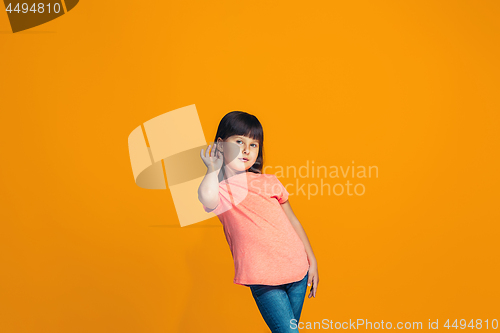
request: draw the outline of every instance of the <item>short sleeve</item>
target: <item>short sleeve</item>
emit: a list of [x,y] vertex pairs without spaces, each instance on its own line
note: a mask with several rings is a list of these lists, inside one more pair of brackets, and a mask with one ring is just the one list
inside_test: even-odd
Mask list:
[[278,192],[276,193],[277,197],[276,197],[279,203],[282,204],[286,202],[288,200],[289,194],[278,178],[275,175],[277,186],[274,187],[278,189]]

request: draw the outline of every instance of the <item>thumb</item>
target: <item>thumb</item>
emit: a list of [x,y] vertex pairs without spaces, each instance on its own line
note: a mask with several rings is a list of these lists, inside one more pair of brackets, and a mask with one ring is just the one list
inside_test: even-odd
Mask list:
[[308,284],[306,285],[311,286],[312,284],[313,278],[311,277],[313,276],[309,276],[308,280]]

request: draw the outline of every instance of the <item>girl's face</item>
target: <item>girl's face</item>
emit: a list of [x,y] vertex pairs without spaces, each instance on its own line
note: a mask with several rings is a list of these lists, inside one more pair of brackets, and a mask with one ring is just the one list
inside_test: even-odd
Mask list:
[[231,168],[238,171],[245,171],[251,167],[255,162],[258,156],[260,148],[259,141],[250,138],[245,136],[239,135],[235,135],[230,137],[225,140],[223,145],[224,157],[226,165]]

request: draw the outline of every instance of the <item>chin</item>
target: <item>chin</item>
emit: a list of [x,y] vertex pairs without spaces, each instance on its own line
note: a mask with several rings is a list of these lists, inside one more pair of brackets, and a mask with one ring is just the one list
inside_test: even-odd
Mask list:
[[248,167],[242,163],[234,162],[227,165],[227,166],[234,170],[239,171],[245,171],[251,167],[249,165]]

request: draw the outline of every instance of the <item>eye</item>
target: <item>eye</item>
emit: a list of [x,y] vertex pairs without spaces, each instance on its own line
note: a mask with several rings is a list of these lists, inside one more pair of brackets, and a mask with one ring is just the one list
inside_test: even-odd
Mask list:
[[236,141],[237,143],[242,142],[241,140],[238,140]]
[[256,148],[257,146],[257,144],[251,144]]

